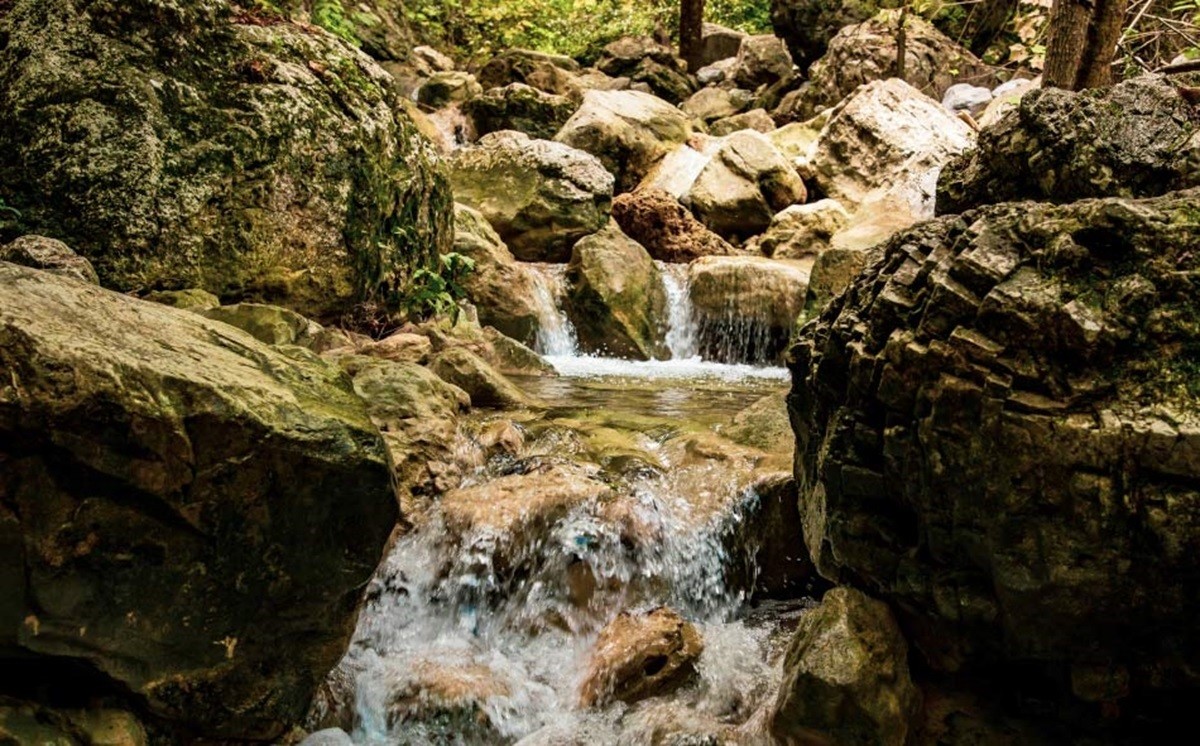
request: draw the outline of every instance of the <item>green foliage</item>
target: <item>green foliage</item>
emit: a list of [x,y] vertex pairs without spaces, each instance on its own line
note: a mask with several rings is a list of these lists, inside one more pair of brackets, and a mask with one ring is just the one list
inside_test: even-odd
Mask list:
[[475,267],[474,260],[455,251],[441,255],[437,272],[421,267],[414,272],[400,299],[400,308],[407,316],[421,319],[449,313],[452,321],[456,322],[459,310],[458,301],[465,297],[465,290],[461,284],[463,280]]
[[355,23],[349,16],[342,0],[255,0],[254,5],[261,12],[293,17],[302,17],[306,13],[311,23],[322,28],[356,46],[359,42],[355,29]]
[[7,215],[17,219],[21,217],[20,211],[13,207],[9,206],[3,198],[0,198],[0,217]]

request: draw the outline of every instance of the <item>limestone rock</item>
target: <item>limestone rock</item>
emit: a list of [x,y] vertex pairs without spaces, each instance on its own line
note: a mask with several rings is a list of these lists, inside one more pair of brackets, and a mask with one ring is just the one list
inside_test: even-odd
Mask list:
[[552,139],[578,107],[569,97],[546,93],[523,83],[513,83],[503,87],[491,89],[466,103],[463,109],[473,124],[476,134],[480,136],[503,130],[515,130],[539,139]]
[[1041,87],[1041,76],[1031,80],[1017,78],[1010,80],[996,87],[992,92],[992,99],[985,109],[977,118],[980,129],[987,128],[999,121],[1002,115],[1017,107],[1025,95]]
[[803,182],[793,167],[775,148],[767,137],[755,131],[741,131],[733,134],[723,141],[716,154],[698,175],[684,199],[699,219],[711,230],[727,239],[743,239],[764,231],[776,213],[790,205],[805,201],[807,193]]
[[794,322],[803,304],[809,275],[807,263],[777,260],[748,256],[710,257],[699,258],[689,266],[690,296],[700,322],[700,342],[704,358],[731,362],[775,362],[786,345]]
[[435,109],[449,105],[463,103],[482,94],[483,90],[473,74],[461,71],[452,70],[436,73],[426,80],[417,91],[417,99],[420,104]]
[[694,87],[686,72],[686,65],[678,58],[670,47],[659,44],[649,37],[623,37],[605,46],[596,66],[598,70],[612,77],[626,77],[633,83],[647,86],[649,92],[673,104],[678,104],[690,96]]
[[0,600],[0,655],[84,660],[137,699],[164,727],[215,740],[273,740],[299,721],[320,680],[346,649],[356,618],[360,589],[371,576],[399,514],[384,442],[342,373],[317,359],[285,357],[242,331],[186,311],[149,303],[35,270],[0,263],[0,448],[3,452],[0,577],[16,579]]
[[687,140],[692,135],[692,127],[686,114],[659,98],[636,91],[605,91],[593,90],[586,93],[581,107],[563,127],[555,138],[559,142],[595,155],[616,178],[616,189],[618,193],[632,190],[658,161]]
[[24,235],[6,245],[0,246],[0,261],[6,261],[92,284],[99,284],[99,279],[93,266],[87,259],[80,256],[64,243],[55,239],[32,235]]
[[455,251],[474,260],[476,267],[461,281],[468,298],[478,309],[480,323],[494,327],[512,338],[525,343],[532,343],[536,337],[540,314],[534,277],[528,269],[517,261],[480,212],[460,204],[455,207]]
[[937,188],[937,213],[953,213],[990,203],[1026,199],[1061,202],[1088,197],[1117,196],[1149,197],[1200,184],[1200,124],[1193,105],[1185,100],[1167,77],[1146,75],[1106,88],[1074,93],[1055,88],[1038,89],[1022,97],[1018,106],[980,134],[978,148],[963,154],[947,166]]
[[906,643],[887,605],[850,588],[835,588],[826,593],[820,605],[804,614],[784,659],[784,675],[770,720],[770,733],[782,744],[824,743],[901,746],[907,743],[920,707],[920,695],[909,675]]
[[[896,32],[899,11],[887,10],[862,23],[845,27],[831,40],[826,54],[811,67],[809,75],[810,83],[796,112],[799,119],[811,117],[823,109],[837,104],[863,84],[885,80],[893,76],[896,57]],[[938,102],[947,88],[958,82],[969,82],[975,85],[993,85],[997,82],[991,69],[968,51],[943,34],[922,18],[910,13],[907,17],[906,67],[904,81]]]
[[530,406],[531,400],[522,391],[480,357],[464,348],[457,348],[438,353],[431,361],[429,367],[437,376],[467,392],[470,396],[471,404],[478,407],[515,407]]
[[613,204],[613,218],[624,233],[642,245],[654,259],[668,262],[685,263],[702,256],[732,254],[735,250],[719,236],[709,230],[666,191],[650,187],[617,196]]
[[703,650],[703,640],[693,625],[668,608],[662,606],[647,613],[623,612],[601,630],[581,689],[580,702],[585,707],[597,707],[616,701],[632,703],[648,697],[667,693],[686,681],[695,671],[695,663]]
[[387,720],[394,727],[404,725],[406,732],[415,735],[424,743],[499,743],[505,740],[488,716],[486,706],[490,700],[510,697],[514,691],[504,677],[488,666],[465,660],[418,660],[396,677],[388,693]]
[[480,211],[516,257],[525,261],[565,261],[577,240],[602,228],[608,220],[613,192],[613,178],[595,157],[558,142],[533,139],[519,132],[506,131],[484,136],[475,146],[457,150],[448,162],[456,199]]
[[244,303],[227,306],[221,306],[199,312],[207,318],[227,324],[245,331],[262,343],[275,346],[284,345],[294,345],[307,346],[323,330],[319,325],[288,309],[269,305],[250,303]]
[[479,82],[485,89],[500,88],[513,83],[522,83],[551,94],[560,95],[570,95],[575,88],[575,74],[581,70],[579,64],[567,56],[514,48],[503,51],[487,62],[478,73]]
[[719,61],[735,57],[738,53],[743,40],[747,37],[745,33],[713,23],[703,23],[702,31],[701,66],[708,66]]
[[770,85],[782,79],[792,77],[793,61],[783,40],[773,35],[748,36],[743,39],[738,51],[731,78],[738,84],[752,90],[764,85]]
[[418,136],[391,88],[391,77],[365,55],[329,34],[288,23],[248,23],[229,0],[165,4],[159,0],[133,0],[86,7],[70,0],[22,0],[8,3],[0,27],[6,45],[0,68],[0,177],[7,204],[20,211],[22,232],[57,236],[93,263],[104,285],[126,291],[189,287],[205,289],[227,299],[278,303],[317,319],[341,313],[360,300],[383,299],[386,291],[450,246],[450,189],[432,147]]
[[186,310],[201,311],[206,311],[220,306],[220,299],[207,291],[200,289],[186,289],[171,291],[156,291],[143,296],[144,300]]
[[433,350],[433,345],[428,337],[418,334],[402,331],[397,331],[378,341],[368,343],[357,348],[357,353],[366,356],[397,362],[420,364],[426,363]]
[[606,230],[576,243],[567,272],[567,311],[575,325],[581,347],[585,351],[640,360],[666,357],[666,351],[659,325],[667,312],[667,302],[659,271],[646,249],[627,236],[613,223]]
[[300,742],[299,746],[353,746],[353,742],[348,734],[340,728],[326,728],[310,734],[305,739]]
[[955,113],[963,112],[976,116],[985,109],[992,100],[993,96],[992,91],[988,88],[967,83],[958,83],[947,88],[942,97],[942,105],[948,110]]
[[779,259],[796,259],[819,255],[827,249],[833,236],[848,222],[849,215],[838,200],[826,198],[813,203],[788,207],[774,216],[765,234],[760,238],[759,247],[766,256]]
[[706,87],[694,94],[680,105],[681,109],[688,114],[706,123],[732,116],[745,110],[753,99],[753,95],[750,91],[743,89],[730,89],[711,87]]
[[901,7],[900,0],[771,0],[771,18],[775,33],[786,41],[790,53],[796,64],[805,69],[825,54],[831,40],[842,28],[868,20],[881,9]]
[[[792,352],[793,389],[789,400],[797,441],[796,469],[806,542],[825,578],[853,577],[905,611],[905,632],[930,665],[945,670],[1004,665],[1085,666],[1109,663],[1129,669],[1130,703],[1184,701],[1196,691],[1198,620],[1194,599],[1200,531],[1194,475],[1200,471],[1200,416],[1195,357],[1198,339],[1192,278],[1200,260],[1199,189],[1139,200],[1105,198],[1066,204],[1006,203],[929,221],[893,237],[850,287],[801,330]],[[1065,689],[1062,678],[1045,684]]]
[[717,120],[710,125],[710,132],[715,136],[725,136],[741,130],[753,130],[767,135],[776,129],[775,122],[763,108],[756,108],[749,111]]
[[819,316],[826,304],[848,287],[871,258],[871,250],[861,248],[837,248],[828,249],[820,254],[814,262],[811,270],[802,312],[798,320],[799,323]]

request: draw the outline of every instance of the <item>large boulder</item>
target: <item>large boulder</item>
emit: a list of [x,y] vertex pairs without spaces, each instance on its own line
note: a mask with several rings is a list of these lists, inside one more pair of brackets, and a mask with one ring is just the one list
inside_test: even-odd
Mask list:
[[480,323],[494,327],[503,333],[523,343],[530,344],[535,340],[543,310],[539,303],[535,276],[527,267],[518,262],[481,213],[458,203],[455,208],[455,232],[454,251],[470,258],[475,262],[474,269],[461,281],[468,299],[476,306]]
[[575,241],[602,228],[608,220],[613,192],[613,178],[596,158],[561,143],[535,139],[514,130],[486,135],[474,146],[456,151],[448,162],[456,199],[482,213],[516,257],[524,261],[567,261]]
[[796,64],[804,69],[823,56],[828,48],[830,40],[843,28],[869,19],[881,9],[901,7],[901,0],[771,0],[771,18],[775,33],[785,41]]
[[654,96],[636,91],[608,91],[592,90],[585,94],[581,108],[571,117],[555,137],[557,141],[595,155],[616,178],[616,192],[631,191],[655,164],[690,137],[692,129],[688,116],[677,108]]
[[794,322],[804,302],[811,262],[794,262],[747,256],[712,256],[698,259],[689,266],[690,297],[699,321],[701,352],[705,358],[731,362],[777,362],[789,339]]
[[733,247],[702,224],[668,192],[650,186],[617,196],[613,203],[612,216],[623,232],[646,248],[652,258],[666,262],[685,263],[702,256],[733,254]]
[[1195,278],[1200,266],[1200,189],[1140,200],[1102,198],[1065,205],[1008,202],[930,221],[892,238],[853,284],[801,330],[792,351],[793,388],[788,402],[797,439],[796,470],[806,542],[822,576],[865,584],[902,612],[901,623],[930,666],[946,670],[1013,663],[1025,678],[1038,668],[1049,673],[1042,685],[1064,689],[1068,678],[1091,683],[1075,692],[1084,698],[1113,699],[1132,693],[1126,713],[1148,703],[1193,700],[1199,684],[1200,614],[1195,603],[1200,567],[1200,396]]
[[645,698],[668,693],[696,674],[695,665],[705,645],[696,627],[669,608],[661,607],[645,613],[623,612],[602,629],[598,637],[581,687],[580,702],[584,707],[600,707],[615,701],[633,703]]
[[783,40],[772,34],[745,37],[741,42],[731,76],[737,84],[751,90],[774,83],[792,76],[793,61]]
[[289,345],[310,346],[323,330],[321,326],[289,309],[263,304],[242,303],[206,309],[191,309],[210,319],[222,322],[246,332],[262,343],[274,346]]
[[920,704],[920,695],[909,674],[907,645],[887,605],[851,588],[834,588],[825,594],[819,606],[804,613],[785,655],[783,677],[769,721],[771,733],[781,745],[827,743],[866,746],[903,746],[910,742]]
[[416,267],[430,266],[451,241],[451,196],[433,149],[418,135],[390,88],[390,77],[364,54],[321,30],[288,22],[260,23],[225,0],[171,4],[158,0],[21,0],[10,3],[0,19],[5,48],[0,64],[0,176],[6,203],[20,211],[19,231],[60,238],[93,262],[104,284],[121,290],[203,288],[226,298],[274,301],[317,318],[339,313],[357,301],[390,297]]
[[670,47],[660,44],[649,37],[637,36],[618,39],[605,46],[596,64],[597,69],[610,76],[628,78],[631,82],[645,84],[653,94],[673,104],[677,104],[688,98],[694,89],[686,70],[686,64],[678,58]]
[[551,94],[560,95],[571,95],[576,89],[575,74],[580,72],[580,65],[569,57],[523,49],[508,49],[500,53],[483,65],[478,74],[478,80],[485,89],[504,87],[512,83],[521,83]]
[[540,139],[552,139],[578,107],[569,97],[547,93],[521,83],[513,83],[501,88],[490,89],[482,95],[467,102],[462,109],[472,122],[476,134],[480,136],[503,130],[515,130]]
[[[831,40],[827,53],[811,66],[808,85],[793,112],[798,120],[806,119],[844,99],[860,85],[894,77],[897,54],[898,11],[888,10],[860,24],[845,27]],[[905,81],[926,95],[939,101],[947,88],[956,82],[970,82],[976,85],[993,85],[999,82],[991,68],[919,16],[908,14],[906,21]]]
[[827,250],[834,235],[848,223],[849,216],[842,204],[835,199],[828,198],[812,203],[788,207],[774,216],[767,230],[759,240],[759,247],[764,255],[779,259],[798,259],[820,255]]
[[32,235],[24,235],[5,245],[0,245],[0,261],[6,261],[94,284],[99,284],[98,276],[92,264],[85,258],[80,256],[64,243],[55,239]]
[[708,228],[727,239],[741,240],[762,232],[768,227],[773,216],[782,209],[805,200],[807,195],[805,185],[790,162],[777,151],[769,138],[758,132],[747,130],[732,134],[722,142],[715,155],[697,176],[684,198],[685,202]]
[[681,104],[680,108],[689,115],[706,123],[729,117],[744,111],[753,101],[752,91],[736,88],[704,87]]
[[473,74],[461,71],[452,70],[436,73],[426,80],[416,92],[417,101],[424,106],[436,109],[453,104],[460,104],[482,94],[483,90]]
[[645,248],[624,234],[614,222],[604,230],[577,243],[567,270],[568,291],[566,299],[567,311],[575,326],[581,348],[588,352],[641,360],[666,357],[667,353],[660,325],[667,317],[667,299],[659,270]]
[[399,514],[386,449],[377,429],[341,371],[312,356],[286,356],[234,328],[186,311],[134,299],[36,270],[0,263],[0,545],[0,665],[31,658],[71,679],[81,700],[115,697],[150,715],[169,731],[210,740],[273,740],[300,720],[318,684],[347,648],[364,585],[370,579]]
[[707,66],[722,60],[732,58],[737,55],[742,42],[748,35],[743,32],[712,23],[704,23],[702,27],[702,36],[700,61],[702,66]]
[[1148,197],[1200,184],[1200,123],[1194,106],[1167,77],[1146,75],[1107,88],[1075,93],[1056,88],[1037,89],[1022,97],[1018,106],[980,133],[978,147],[961,155],[946,167],[938,183],[936,208],[939,214],[956,213],[988,203],[1026,199],[1061,202],[1088,197],[1117,196]]

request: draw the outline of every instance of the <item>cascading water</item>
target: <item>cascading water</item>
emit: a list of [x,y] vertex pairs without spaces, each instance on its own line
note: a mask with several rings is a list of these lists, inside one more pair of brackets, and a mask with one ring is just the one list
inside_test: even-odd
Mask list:
[[695,312],[690,300],[688,282],[687,265],[656,262],[661,272],[668,301],[668,317],[666,321],[665,340],[673,360],[690,360],[699,357],[699,331]]
[[533,274],[535,291],[539,310],[539,325],[536,340],[535,349],[541,355],[552,358],[563,357],[572,357],[578,355],[578,343],[574,326],[564,310],[564,300],[566,293],[566,264],[539,264],[531,263],[527,265]]

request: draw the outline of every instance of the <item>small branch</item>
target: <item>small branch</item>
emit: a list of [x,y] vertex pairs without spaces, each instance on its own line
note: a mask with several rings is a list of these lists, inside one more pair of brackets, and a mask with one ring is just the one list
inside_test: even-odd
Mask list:
[[1161,67],[1154,71],[1154,72],[1166,75],[1200,71],[1200,59],[1169,64]]

